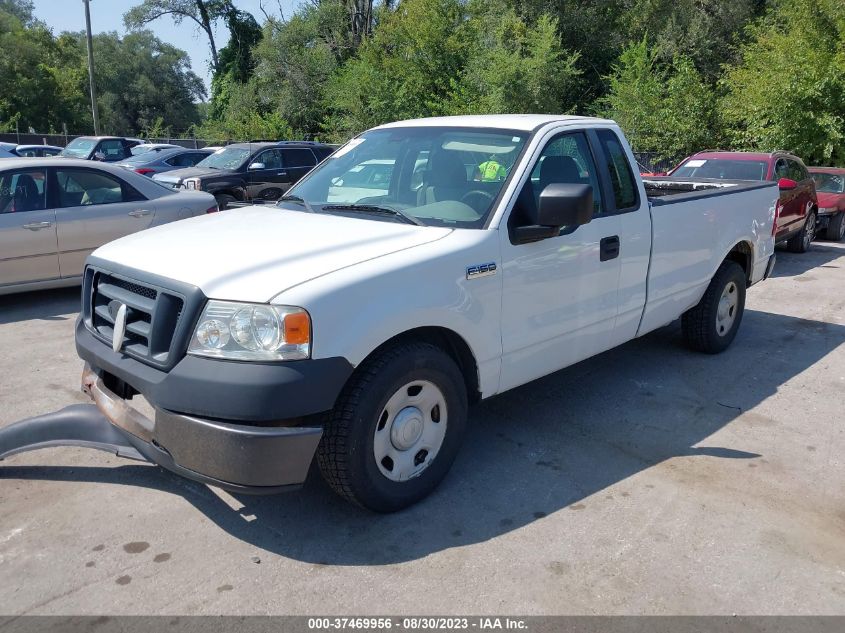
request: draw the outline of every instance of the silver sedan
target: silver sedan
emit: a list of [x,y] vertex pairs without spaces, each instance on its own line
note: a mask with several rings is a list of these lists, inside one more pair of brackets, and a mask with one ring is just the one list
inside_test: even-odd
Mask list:
[[212,195],[203,192],[175,191],[144,176],[113,165],[64,158],[0,160],[0,295],[37,289],[80,284],[85,260],[94,249],[117,238],[162,224],[217,211],[216,201]]

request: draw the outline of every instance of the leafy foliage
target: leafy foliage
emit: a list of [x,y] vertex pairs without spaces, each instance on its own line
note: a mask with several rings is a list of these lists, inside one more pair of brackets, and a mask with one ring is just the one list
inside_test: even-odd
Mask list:
[[845,164],[845,39],[845,14],[838,0],[790,0],[779,3],[764,20],[751,29],[753,40],[743,48],[741,64],[727,70],[723,83],[727,93],[722,103],[722,112],[732,144],[743,149],[788,149],[797,153],[810,163],[828,163]]
[[599,113],[615,119],[626,132],[632,145],[640,151],[653,153],[659,158],[675,159],[718,144],[718,133],[716,127],[716,98],[711,87],[707,85],[689,57],[678,54],[669,64],[659,61],[659,51],[649,45],[646,38],[629,46],[623,52],[609,79],[610,93],[600,102]]

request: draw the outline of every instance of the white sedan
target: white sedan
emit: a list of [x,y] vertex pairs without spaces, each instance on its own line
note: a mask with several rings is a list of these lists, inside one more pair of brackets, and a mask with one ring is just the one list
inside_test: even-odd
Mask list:
[[7,159],[0,163],[0,295],[38,289],[80,284],[85,259],[96,248],[115,239],[154,226],[217,211],[216,201],[212,195],[201,192],[175,191],[148,178],[113,165],[65,158],[33,159]]

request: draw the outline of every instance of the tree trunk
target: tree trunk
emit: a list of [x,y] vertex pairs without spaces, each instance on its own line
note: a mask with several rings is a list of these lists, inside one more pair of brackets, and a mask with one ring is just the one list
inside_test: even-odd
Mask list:
[[373,13],[373,0],[347,0],[347,5],[350,12],[351,23],[350,21],[353,44],[356,49],[359,46],[363,38],[369,35],[372,29]]
[[219,60],[216,45],[214,39],[212,27],[209,14],[206,6],[204,0],[195,0],[201,18],[203,30],[206,32],[209,41],[211,52],[213,73],[217,74],[219,67]]

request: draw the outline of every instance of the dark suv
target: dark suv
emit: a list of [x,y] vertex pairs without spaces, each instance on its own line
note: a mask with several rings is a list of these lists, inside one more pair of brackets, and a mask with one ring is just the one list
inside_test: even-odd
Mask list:
[[295,183],[311,169],[334,151],[333,147],[315,142],[299,141],[237,143],[229,145],[206,158],[194,167],[170,171],[153,177],[157,181],[170,187],[205,191],[214,195],[221,210],[225,209],[234,202],[268,201],[277,200]]
[[789,249],[794,252],[806,252],[814,238],[818,213],[818,203],[814,181],[801,159],[791,153],[780,151],[768,153],[705,151],[689,157],[668,174],[673,177],[726,179],[731,180],[764,180],[778,182],[781,191],[776,226],[775,239],[777,243],[786,242]]
[[58,155],[63,157],[111,162],[120,161],[131,156],[131,148],[139,145],[139,141],[122,137],[102,136],[84,136],[73,139]]

